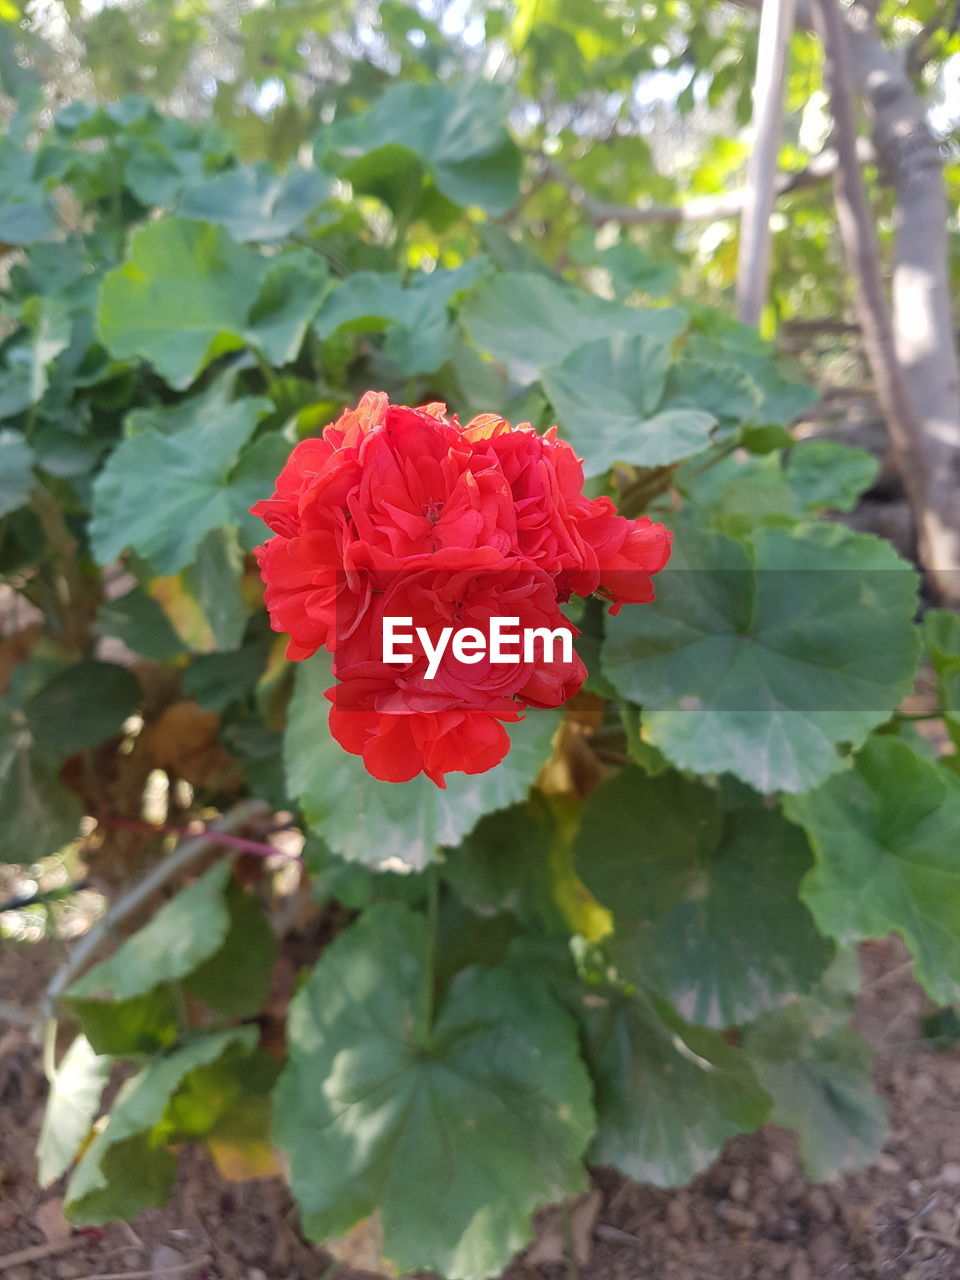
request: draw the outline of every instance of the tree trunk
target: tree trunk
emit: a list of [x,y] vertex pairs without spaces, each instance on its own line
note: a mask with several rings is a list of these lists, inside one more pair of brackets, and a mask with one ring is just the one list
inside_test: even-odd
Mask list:
[[838,0],[812,0],[814,24],[824,47],[824,83],[834,124],[833,142],[838,160],[834,181],[838,227],[847,267],[854,284],[865,350],[898,463],[915,515],[926,508],[925,460],[921,448],[921,426],[897,352],[894,330],[884,293],[876,228],[856,154],[857,126],[852,93],[848,40]]
[[736,295],[738,318],[746,324],[758,326],[768,294],[770,254],[770,221],[776,197],[777,161],[781,138],[784,69],[795,18],[795,0],[763,0],[760,24],[754,92],[754,141],[748,165],[747,196],[741,221]]

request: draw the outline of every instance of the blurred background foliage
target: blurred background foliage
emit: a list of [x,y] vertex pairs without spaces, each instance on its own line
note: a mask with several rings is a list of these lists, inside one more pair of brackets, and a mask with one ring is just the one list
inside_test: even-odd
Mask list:
[[[238,160],[267,159],[280,166],[318,152],[328,129],[359,113],[396,81],[425,83],[478,76],[502,86],[510,98],[510,125],[535,157],[547,156],[598,200],[624,205],[681,205],[694,196],[722,195],[742,182],[748,148],[756,16],[731,4],[680,0],[594,3],[590,0],[457,0],[345,4],[338,0],[191,0],[101,4],[70,0],[4,0],[0,30],[0,77],[8,94],[34,83],[49,112],[72,100],[140,94],[176,117],[204,124],[211,151],[204,164],[215,165],[216,127],[227,132]],[[736,218],[659,222],[619,232],[609,224],[591,234],[562,184],[534,164],[521,207],[507,220],[512,238],[549,264],[604,280],[612,293],[636,290],[721,301],[731,290],[736,264]],[[781,198],[774,223],[773,289],[764,328],[842,319],[846,296],[828,183],[819,183]],[[960,121],[960,36],[955,6],[930,0],[885,0],[877,12],[881,31],[896,46],[908,49],[915,80],[926,96],[946,155],[949,203],[954,210],[960,197],[957,133]],[[798,29],[789,55],[782,169],[797,172],[825,145],[829,127],[821,84],[819,41]],[[437,252],[443,221],[437,206],[405,245],[411,263]],[[891,211],[882,174],[867,168],[882,237],[889,236]],[[811,343],[843,348],[842,334],[803,331]]]

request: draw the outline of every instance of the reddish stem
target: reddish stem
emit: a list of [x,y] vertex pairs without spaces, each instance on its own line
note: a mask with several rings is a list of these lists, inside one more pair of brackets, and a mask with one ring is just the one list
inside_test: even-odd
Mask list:
[[224,832],[213,831],[203,827],[199,830],[167,824],[157,824],[135,819],[108,816],[97,818],[101,826],[109,827],[142,830],[157,834],[173,834],[183,838],[192,838],[201,834],[212,843],[262,857],[278,857],[290,860],[303,861],[300,855],[287,852],[265,843],[251,840]]

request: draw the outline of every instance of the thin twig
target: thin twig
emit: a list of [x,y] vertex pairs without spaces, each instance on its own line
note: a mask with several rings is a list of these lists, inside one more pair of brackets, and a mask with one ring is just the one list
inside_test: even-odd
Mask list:
[[940,1232],[919,1228],[911,1231],[911,1238],[915,1240],[917,1238],[930,1240],[955,1249],[960,1248],[960,1239],[954,1238]]
[[70,1251],[90,1243],[89,1238],[79,1234],[62,1241],[29,1247],[15,1252],[0,1256],[0,1273],[19,1265],[26,1264]]
[[126,894],[116,901],[93,928],[75,946],[68,960],[56,973],[46,989],[45,1000],[48,1011],[52,1011],[62,994],[91,958],[103,941],[116,929],[117,925],[140,908],[165,883],[196,860],[224,835],[268,811],[265,804],[258,800],[248,800],[239,803],[205,832],[181,843]]
[[599,1238],[615,1243],[626,1244],[637,1248],[648,1249],[648,1244],[636,1236],[610,1225],[601,1223],[594,1226],[594,1234]]
[[[107,827],[148,831],[158,834],[175,834],[184,839],[203,835],[212,843],[267,858],[274,857],[284,858],[290,860],[302,861],[300,855],[287,852],[262,841],[255,841],[219,831],[214,827],[205,827],[198,830],[167,824],[157,824],[135,819],[108,816],[97,819],[100,824]],[[286,829],[281,826],[278,830]]]

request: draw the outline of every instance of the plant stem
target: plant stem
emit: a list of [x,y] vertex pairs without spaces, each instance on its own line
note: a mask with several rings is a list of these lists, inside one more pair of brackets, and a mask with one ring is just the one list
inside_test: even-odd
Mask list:
[[74,947],[67,963],[60,968],[48,985],[45,995],[47,1009],[52,1011],[64,991],[90,960],[104,940],[113,934],[118,924],[143,906],[160,887],[211,848],[211,836],[239,827],[267,812],[265,804],[258,800],[247,800],[239,803],[219,820],[210,833],[204,833],[179,845],[129,892],[115,901],[103,917]]

